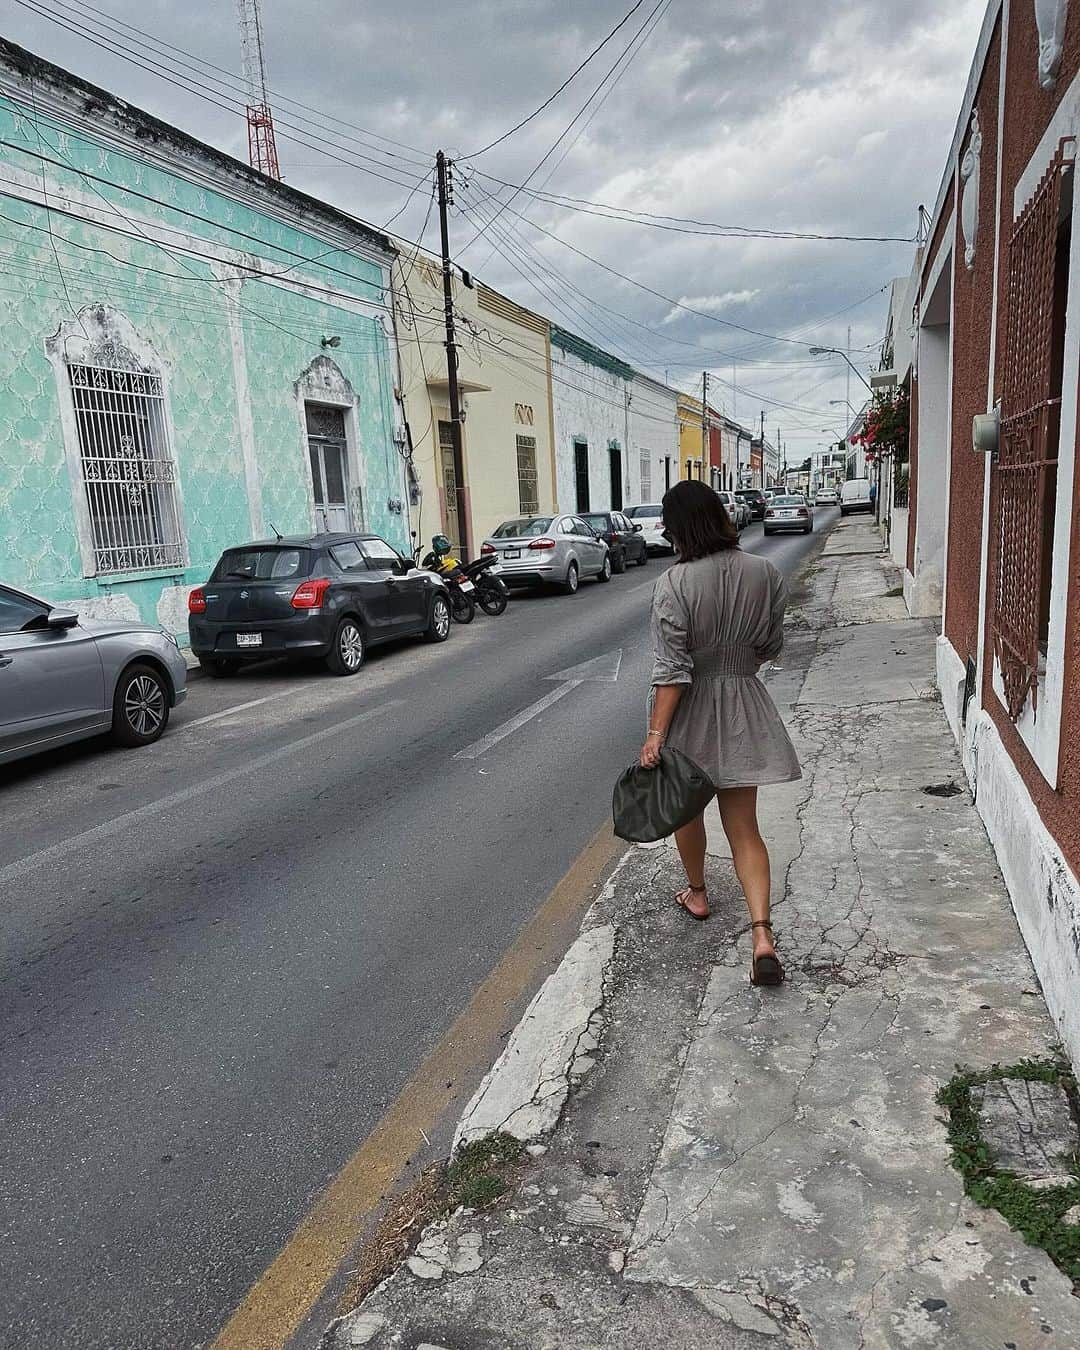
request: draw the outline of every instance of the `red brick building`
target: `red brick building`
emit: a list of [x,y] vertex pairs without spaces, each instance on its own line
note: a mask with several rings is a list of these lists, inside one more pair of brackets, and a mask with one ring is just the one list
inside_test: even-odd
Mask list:
[[[945,709],[1053,1016],[1075,1062],[1080,1062],[1080,494],[1080,476],[1075,474],[1080,376],[1080,229],[1074,228],[1074,166],[1080,126],[1080,0],[990,0],[925,245],[919,250],[911,288],[911,439],[904,594],[912,613],[939,619],[938,680]],[[973,449],[973,418],[990,413],[979,425],[981,449]]]

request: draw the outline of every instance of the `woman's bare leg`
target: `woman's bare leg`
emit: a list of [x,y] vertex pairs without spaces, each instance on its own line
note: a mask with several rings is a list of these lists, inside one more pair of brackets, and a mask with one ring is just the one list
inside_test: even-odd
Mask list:
[[707,897],[704,893],[704,872],[706,845],[706,832],[702,815],[675,832],[675,839],[691,890],[689,894],[682,892],[684,905],[693,913],[700,916],[707,916],[709,912]]
[[[717,795],[722,824],[731,849],[735,870],[744,892],[752,921],[766,921],[770,919],[770,900],[771,880],[769,855],[759,830],[756,811],[757,787],[742,787],[718,790]],[[761,927],[752,929],[755,956],[770,954],[774,949],[771,931]]]

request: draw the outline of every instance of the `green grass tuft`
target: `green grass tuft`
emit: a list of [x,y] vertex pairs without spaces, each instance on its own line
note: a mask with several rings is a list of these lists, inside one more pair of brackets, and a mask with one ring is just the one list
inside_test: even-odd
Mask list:
[[502,1132],[494,1133],[461,1146],[448,1164],[444,1179],[446,1198],[444,1208],[448,1212],[460,1206],[476,1209],[488,1208],[510,1188],[504,1175],[524,1157],[524,1146],[514,1137]]
[[1078,1100],[1076,1080],[1063,1054],[1049,1058],[1024,1060],[1009,1066],[995,1066],[982,1072],[960,1069],[937,1093],[938,1104],[946,1108],[951,1160],[964,1179],[965,1192],[982,1207],[993,1208],[1031,1245],[1042,1248],[1068,1277],[1080,1286],[1080,1226],[1061,1223],[1062,1216],[1080,1201],[1080,1156],[1063,1160],[1062,1171],[1074,1177],[1067,1185],[1038,1191],[1023,1179],[995,1166],[980,1130],[978,1114],[972,1098],[971,1088],[993,1081],[1007,1079],[1053,1083],[1064,1087],[1075,1108]]

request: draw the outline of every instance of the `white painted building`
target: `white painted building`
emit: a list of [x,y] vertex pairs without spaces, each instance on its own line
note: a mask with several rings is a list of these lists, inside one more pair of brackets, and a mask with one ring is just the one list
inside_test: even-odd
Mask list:
[[624,505],[660,500],[667,487],[677,481],[679,472],[677,396],[675,391],[645,375],[635,372],[630,387],[629,453],[626,466]]
[[564,511],[615,510],[632,503],[640,485],[640,464],[626,451],[631,442],[632,368],[622,361],[559,327],[551,326],[551,368],[557,508]]

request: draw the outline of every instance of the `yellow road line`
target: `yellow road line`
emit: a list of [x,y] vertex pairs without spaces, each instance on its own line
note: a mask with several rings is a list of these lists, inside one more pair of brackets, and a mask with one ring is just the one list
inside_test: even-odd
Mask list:
[[214,1342],[211,1350],[281,1350],[310,1311],[354,1243],[363,1222],[395,1182],[421,1142],[421,1130],[430,1134],[436,1120],[458,1094],[456,1085],[492,1060],[509,1008],[568,947],[598,879],[624,847],[607,824],[593,838],[474,994],[466,1008],[436,1045],[360,1147],[325,1190],[274,1261],[255,1284]]

